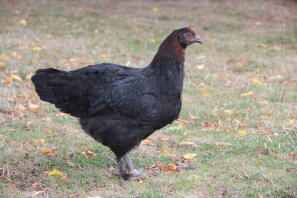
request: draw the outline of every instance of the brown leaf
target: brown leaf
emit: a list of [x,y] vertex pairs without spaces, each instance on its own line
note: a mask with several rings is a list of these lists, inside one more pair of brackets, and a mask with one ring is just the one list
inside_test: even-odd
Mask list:
[[47,134],[51,134],[55,133],[51,130],[46,129],[46,130],[43,131],[43,133]]
[[291,153],[287,155],[290,157],[296,158],[297,157],[297,153]]
[[170,165],[161,166],[160,169],[165,172],[173,172],[177,173],[181,171],[180,168],[179,170],[175,164],[168,164]]
[[43,184],[40,182],[36,182],[32,184],[32,188],[37,190],[41,190],[43,188]]
[[258,155],[258,156],[262,154],[264,155],[268,155],[269,151],[267,148],[262,146],[263,147],[259,147],[257,150],[256,155]]
[[96,155],[96,153],[89,150],[89,151],[86,152],[87,156],[91,157],[95,157]]
[[218,127],[218,122],[206,122],[202,125],[205,127]]
[[144,139],[141,143],[141,144],[148,145],[153,145],[153,141],[148,139]]
[[42,147],[38,149],[41,153],[47,156],[52,156],[56,154],[53,150],[53,149],[45,147]]

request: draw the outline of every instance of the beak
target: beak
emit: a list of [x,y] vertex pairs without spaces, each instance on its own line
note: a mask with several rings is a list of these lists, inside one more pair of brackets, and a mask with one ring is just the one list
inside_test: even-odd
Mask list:
[[197,43],[203,44],[203,41],[197,34],[194,39],[194,42]]

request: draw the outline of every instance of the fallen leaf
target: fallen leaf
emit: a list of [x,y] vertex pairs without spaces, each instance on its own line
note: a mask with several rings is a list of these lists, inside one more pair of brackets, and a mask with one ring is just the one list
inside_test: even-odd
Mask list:
[[243,93],[239,96],[244,97],[250,96],[255,94],[254,93],[253,91],[248,91],[250,92]]
[[162,141],[166,141],[165,142],[171,139],[168,137],[160,137],[158,138]]
[[39,151],[43,154],[47,156],[52,156],[56,154],[53,150],[53,149],[45,147],[41,147],[40,149],[39,147]]
[[182,145],[189,145],[190,146],[191,145],[195,145],[195,142],[191,142],[183,141],[177,144]]
[[4,67],[5,65],[5,63],[1,61],[0,62],[0,67]]
[[225,115],[230,115],[234,114],[234,111],[232,110],[227,109],[223,111]]
[[149,39],[150,44],[151,43],[155,43],[157,41],[154,39]]
[[23,26],[27,26],[27,20],[25,19],[23,19],[18,22]]
[[228,142],[216,142],[215,145],[222,146],[231,146],[232,144]]
[[32,48],[32,51],[41,51],[43,49],[41,47],[37,46],[36,46]]
[[246,135],[248,133],[245,131],[241,130],[236,133],[239,135]]
[[12,55],[13,58],[17,60],[23,59],[22,58],[22,56],[16,52],[13,52]]
[[244,66],[251,61],[249,58],[246,58],[242,59],[239,63],[238,61],[237,65],[243,67]]
[[3,53],[1,54],[0,55],[0,59],[5,60],[7,60],[9,57],[7,54]]
[[293,157],[296,158],[297,157],[297,153],[292,153],[288,154],[289,157]]
[[53,132],[54,131],[50,130],[47,129],[43,131],[43,133],[48,134],[53,134]]
[[28,140],[30,141],[29,142],[33,144],[38,145],[43,144],[45,141],[45,139],[42,139],[32,138]]
[[154,7],[153,9],[152,7],[152,11],[155,13],[159,12],[158,11],[158,8]]
[[209,97],[209,93],[206,89],[206,91],[203,91],[202,95],[205,97]]
[[257,79],[257,78],[254,78],[250,79],[252,83],[257,84],[261,84],[260,80]]
[[48,197],[47,190],[46,188],[46,190],[38,191],[33,193],[30,197],[31,198],[41,198]]
[[260,48],[267,48],[267,45],[262,43],[261,43],[257,46]]
[[95,157],[96,155],[96,153],[89,150],[89,151],[86,152],[87,156],[91,157]]
[[178,167],[174,164],[163,165],[161,164],[156,164],[151,167],[152,168],[159,168],[161,170],[165,172],[180,172],[181,170],[177,168]]
[[100,54],[99,57],[101,59],[107,59],[108,58],[106,54]]
[[144,139],[141,143],[141,144],[148,145],[153,145],[153,141],[148,139]]
[[197,155],[198,154],[192,153],[188,153],[183,155],[184,159],[190,160],[195,158]]
[[262,146],[258,148],[256,154],[256,155],[260,156],[258,155],[264,154],[262,155],[266,155],[270,152],[269,151],[266,147]]
[[96,29],[94,32],[94,34],[98,35],[99,33],[100,35],[100,31]]
[[230,59],[232,58],[228,59],[226,63],[229,64],[233,63],[234,61],[234,59]]
[[198,64],[200,65],[196,65],[196,68],[199,70],[203,70],[205,66],[205,64]]
[[31,185],[33,189],[39,190],[43,188],[43,184],[40,182],[36,182]]
[[206,127],[218,127],[219,123],[218,125],[218,122],[204,122],[203,126]]
[[56,169],[51,170],[53,171],[48,172],[48,175],[51,176],[63,176],[64,174],[64,173]]
[[40,110],[40,106],[35,104],[29,103],[28,106],[28,110],[32,112],[36,113]]
[[164,155],[165,156],[172,157],[176,157],[176,154],[168,152],[167,150],[160,150],[160,153]]
[[12,75],[10,76],[4,80],[5,85],[6,84],[9,84],[14,81],[21,82],[22,80],[22,78],[17,75]]

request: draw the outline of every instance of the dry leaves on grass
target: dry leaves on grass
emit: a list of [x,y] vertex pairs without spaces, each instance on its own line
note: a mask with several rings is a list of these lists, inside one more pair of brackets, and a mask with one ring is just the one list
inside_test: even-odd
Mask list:
[[158,168],[162,171],[167,172],[172,172],[177,173],[182,171],[179,169],[178,168],[175,164],[170,164],[166,165],[160,164],[156,164],[151,167],[152,168]]
[[184,154],[183,157],[185,159],[190,160],[194,159],[197,155],[198,154],[192,153],[186,153],[188,154]]
[[64,173],[56,169],[51,170],[53,171],[48,172],[48,176],[63,176],[64,174]]
[[168,152],[170,151],[164,150],[160,150],[160,153],[165,156],[172,157],[176,157],[176,154],[172,153]]

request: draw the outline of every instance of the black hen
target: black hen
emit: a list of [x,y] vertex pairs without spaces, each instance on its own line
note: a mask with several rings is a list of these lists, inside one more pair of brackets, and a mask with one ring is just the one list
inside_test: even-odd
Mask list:
[[109,148],[115,153],[118,163],[120,177],[126,179],[132,176],[138,176],[142,174],[134,165],[128,154],[129,151],[156,130],[161,128],[178,118],[181,108],[181,96],[183,87],[184,71],[184,52],[186,47],[193,43],[203,43],[196,31],[190,28],[183,28],[174,31],[163,41],[151,63],[146,67],[142,69],[129,67],[108,63],[89,66],[76,70],[68,72],[54,69],[44,69],[38,70],[32,79],[40,99],[53,104],[62,111],[78,118],[83,129],[96,140]]

